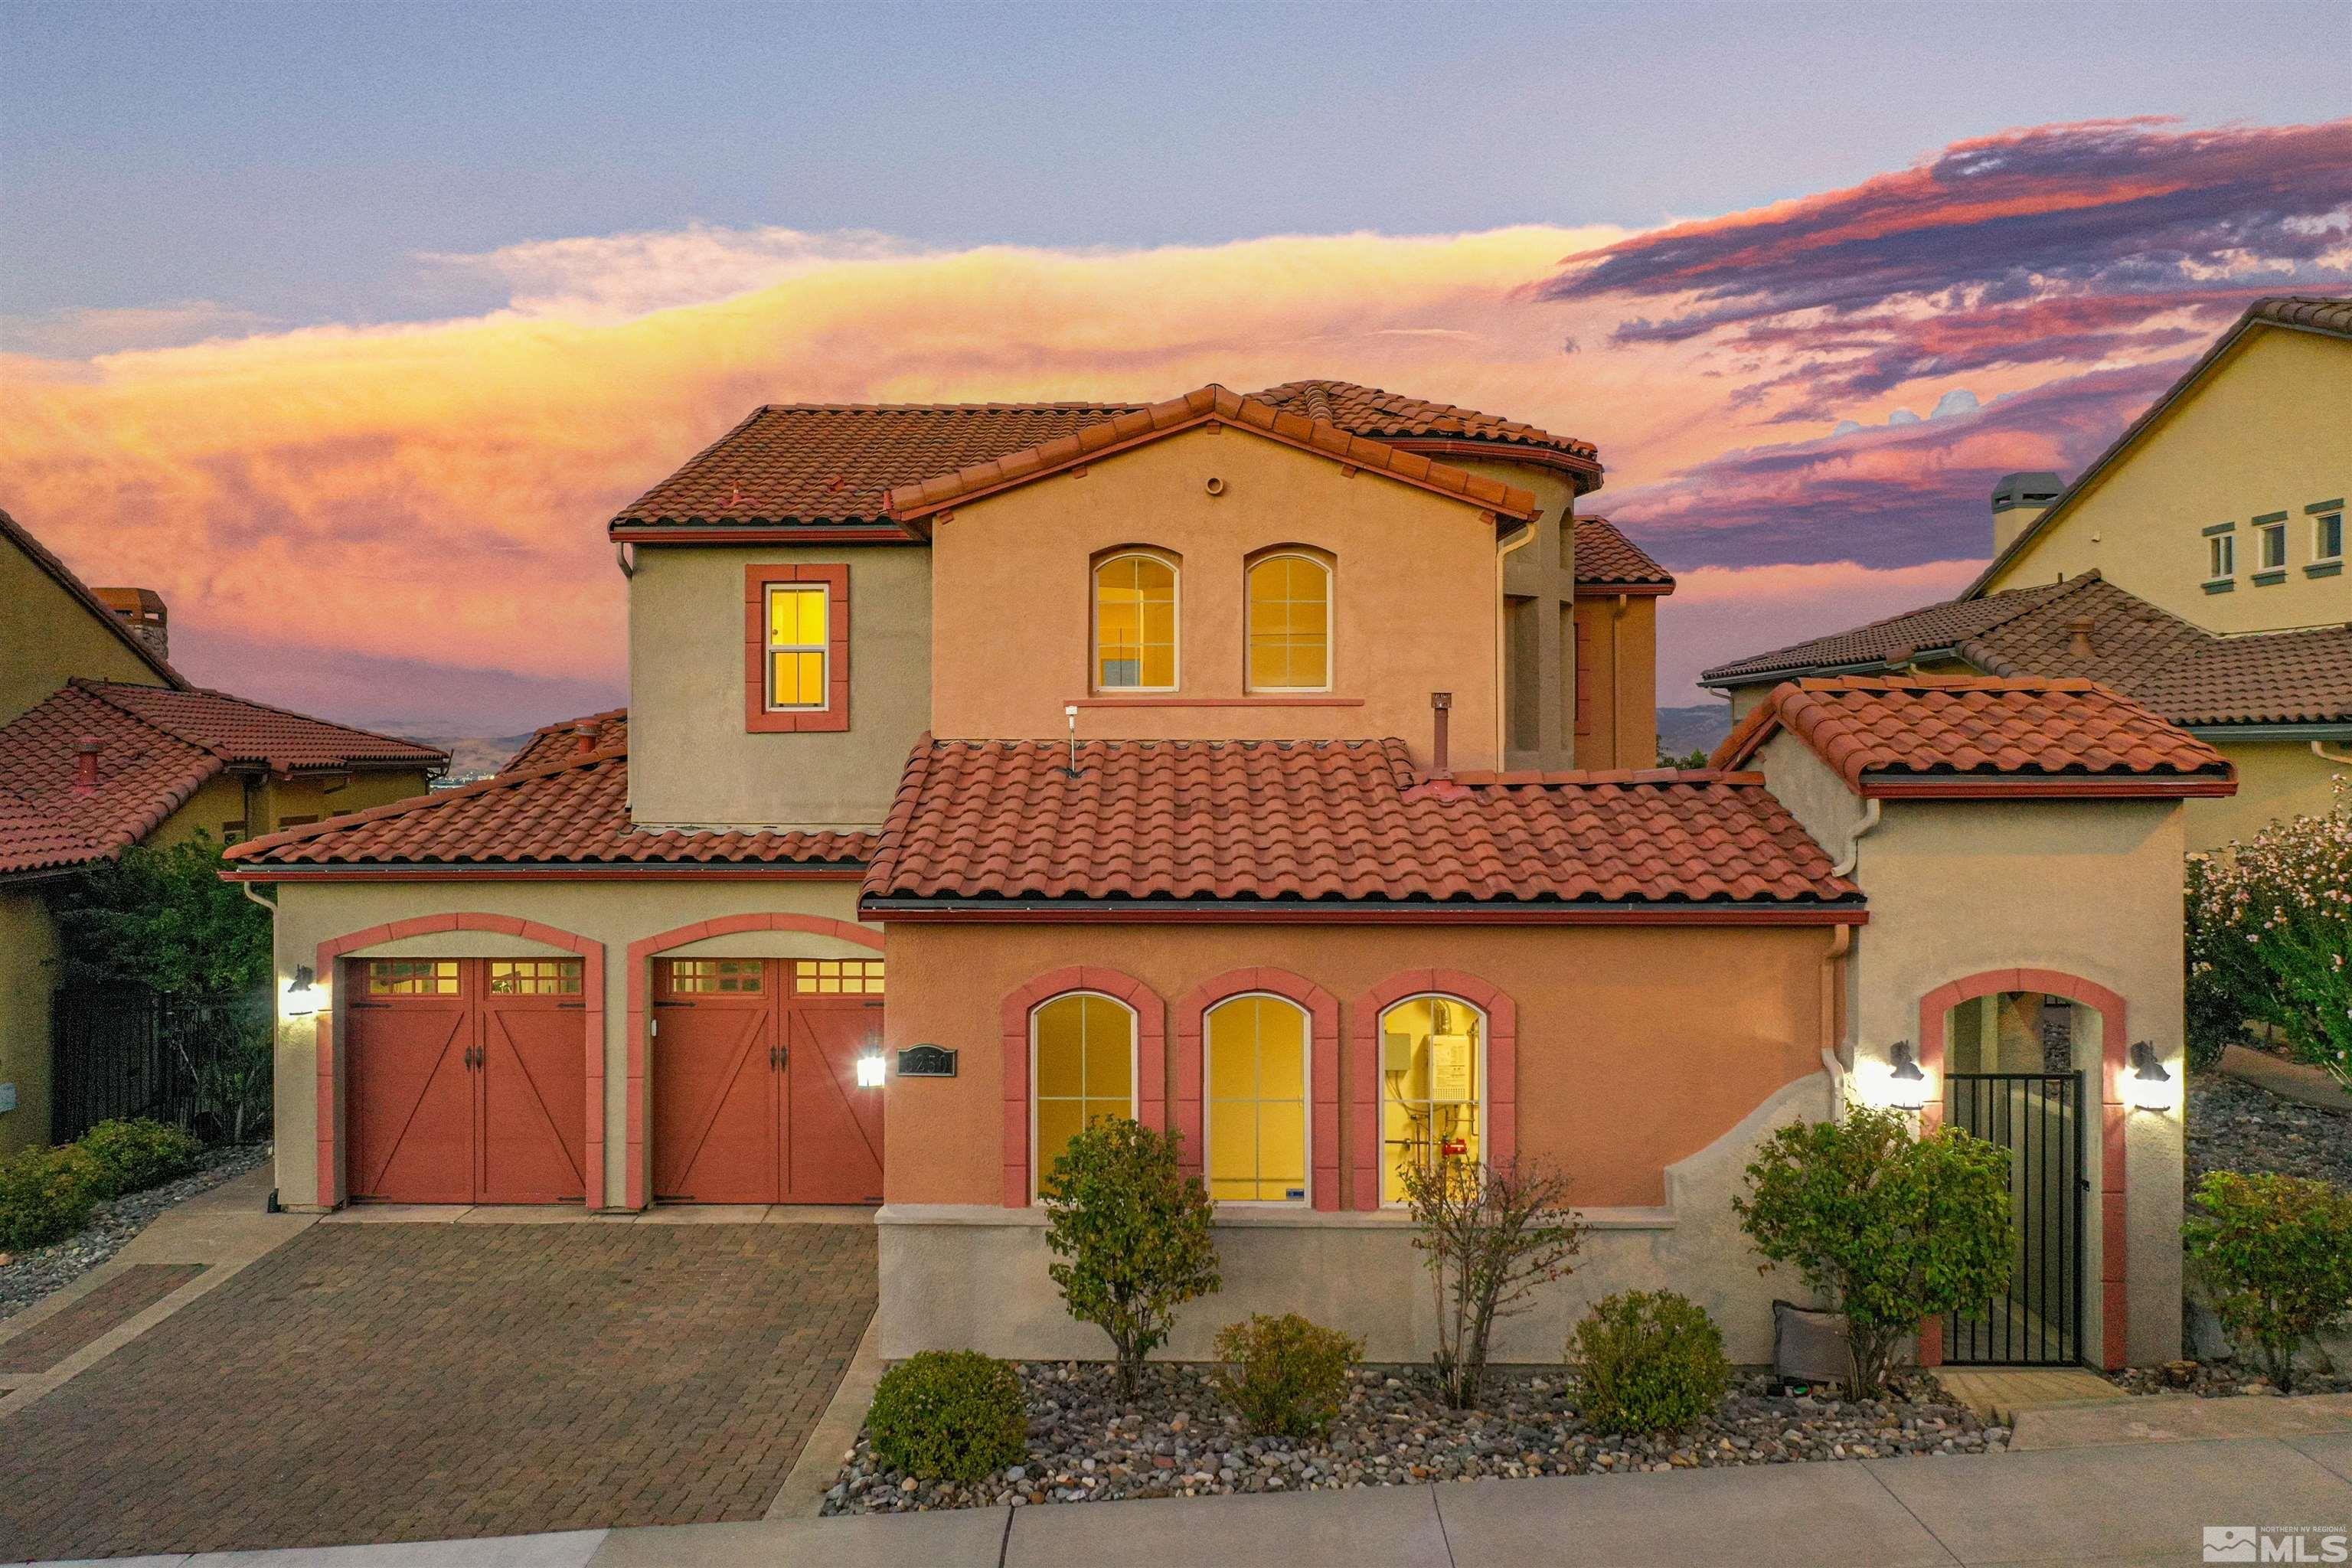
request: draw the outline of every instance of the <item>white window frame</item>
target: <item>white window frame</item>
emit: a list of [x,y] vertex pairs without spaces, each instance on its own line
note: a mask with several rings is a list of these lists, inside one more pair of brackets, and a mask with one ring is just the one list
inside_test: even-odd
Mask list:
[[[1333,563],[1306,551],[1277,549],[1250,560],[1245,563],[1243,586],[1244,689],[1253,694],[1308,694],[1331,692],[1336,676],[1336,571]],[[1326,680],[1317,686],[1259,686],[1249,679],[1252,651],[1252,618],[1254,604],[1249,586],[1249,576],[1259,567],[1282,559],[1301,560],[1322,571],[1326,584],[1325,610]]]
[[[2345,512],[2340,510],[2317,512],[2312,515],[2312,549],[2314,563],[2343,561],[2345,557],[2344,521]],[[2331,552],[2324,552],[2324,525],[2332,518],[2336,523],[2336,548]]]
[[1297,1199],[1217,1199],[1218,1205],[1286,1210],[1312,1208],[1314,1197],[1314,1018],[1311,1011],[1289,997],[1267,991],[1248,991],[1223,997],[1202,1013],[1202,1167],[1203,1182],[1213,1195],[1213,1077],[1211,1069],[1213,1050],[1210,1020],[1213,1015],[1231,1004],[1250,1000],[1270,1000],[1287,1005],[1299,1015],[1302,1025],[1301,1103],[1302,1109],[1303,1196]]
[[2235,532],[2223,532],[2207,536],[2206,541],[2209,552],[2209,573],[2206,582],[2232,581],[2236,574]]
[[1134,1005],[1122,999],[1097,990],[1078,989],[1055,994],[1034,1004],[1029,1011],[1028,1107],[1029,1197],[1033,1205],[1042,1201],[1042,1170],[1038,1139],[1037,1021],[1044,1009],[1053,1004],[1075,997],[1097,997],[1112,1003],[1127,1013],[1130,1020],[1129,1119],[1139,1121],[1140,1016]]
[[[1087,689],[1093,694],[1109,696],[1170,694],[1181,689],[1183,651],[1183,571],[1179,558],[1157,548],[1123,548],[1091,561],[1088,567],[1089,622]],[[1164,686],[1108,686],[1101,684],[1103,643],[1101,622],[1100,574],[1108,566],[1127,559],[1150,559],[1168,568],[1171,576],[1171,683]]]
[[[2257,537],[2254,557],[2254,571],[2261,572],[2285,571],[2289,558],[2288,521],[2283,517],[2273,521],[2254,525]],[[2266,559],[2273,541],[2276,545],[2277,559],[2274,563]]]
[[[1452,993],[1431,991],[1403,995],[1381,1006],[1374,1018],[1374,1049],[1385,1052],[1385,1018],[1391,1010],[1418,1001],[1437,999],[1470,1008],[1480,1019],[1475,1067],[1477,1089],[1475,1127],[1481,1163],[1486,1162],[1491,1133],[1489,1111],[1491,1101],[1488,1055],[1493,1016],[1487,1008]],[[1383,1210],[1402,1211],[1410,1208],[1409,1203],[1386,1198],[1387,1124],[1385,1112],[1390,1101],[1384,1067],[1379,1072],[1380,1084],[1379,1114],[1376,1133],[1379,1143],[1374,1176],[1380,1196],[1378,1206]]]
[[[832,689],[831,668],[832,587],[826,583],[778,582],[764,584],[761,608],[764,653],[762,676],[764,709],[771,712],[822,712],[830,709]],[[819,595],[826,639],[815,645],[795,643],[779,644],[774,641],[774,602],[778,595],[809,594]],[[786,653],[799,654],[815,652],[821,658],[823,700],[814,703],[785,703],[778,701],[774,681],[776,655]]]

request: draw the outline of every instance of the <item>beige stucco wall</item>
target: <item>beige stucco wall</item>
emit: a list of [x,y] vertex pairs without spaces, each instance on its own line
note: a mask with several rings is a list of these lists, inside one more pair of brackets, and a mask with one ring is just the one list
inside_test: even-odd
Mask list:
[[0,1158],[49,1142],[50,995],[58,982],[56,932],[40,894],[30,889],[0,889],[0,1082],[16,1086],[16,1109],[0,1113]]
[[[651,826],[872,827],[882,822],[913,742],[929,723],[930,552],[919,547],[659,546],[640,548],[630,584],[631,785],[634,819]],[[747,566],[845,563],[849,571],[851,713],[846,731],[751,734],[745,728],[744,589]]]
[[84,605],[11,542],[0,542],[0,724],[5,724],[47,698],[72,677],[158,686],[165,683]]
[[1655,767],[1657,761],[1655,698],[1657,595],[1582,595],[1574,599],[1574,616],[1588,624],[1590,731],[1579,736],[1576,766],[1595,769]]
[[[795,912],[855,922],[856,882],[672,881],[625,883],[584,881],[278,884],[275,945],[278,988],[281,995],[297,965],[313,964],[320,942],[394,921],[439,913],[471,912],[513,916],[572,932],[604,944],[605,1095],[604,1202],[613,1207],[625,1202],[628,946],[633,941],[722,915]],[[316,1204],[316,1025],[309,1018],[280,1021],[277,1049],[275,1091],[278,1180],[281,1202],[297,1207]],[[705,940],[673,951],[685,955],[819,957],[873,956],[872,950],[823,935],[762,931]],[[520,939],[477,932],[452,932],[409,938],[355,951],[354,956],[446,956],[551,955],[564,951]]]
[[[2188,847],[2198,850],[2216,850],[2234,840],[2251,839],[2265,824],[2303,815],[2325,815],[2334,801],[2334,779],[2352,774],[2352,762],[2331,761],[2313,752],[2308,742],[2235,742],[2217,739],[2213,742],[2238,770],[2238,792],[2234,796],[2191,801],[2187,810]],[[2327,745],[2326,750],[2337,757],[2352,755],[2352,738]]]
[[1507,550],[1504,565],[1506,766],[1557,771],[1580,765],[1575,755],[1573,700],[1573,644],[1569,616],[1574,599],[1573,514],[1577,492],[1567,476],[1551,469],[1508,462],[1467,460],[1449,456],[1444,462],[1532,491],[1543,510],[1541,517]]
[[[2352,496],[2352,341],[2288,329],[2257,325],[2029,545],[1990,586],[1995,590],[2044,584],[2097,567],[2109,581],[2193,623],[2221,633],[2338,624],[2352,618],[2352,572],[2320,577],[2304,571],[2314,560],[2306,506]],[[2252,519],[2277,511],[2288,514],[2288,556],[2283,582],[2257,585]],[[2227,521],[2236,523],[2238,569],[2232,591],[2207,594],[2208,554],[2202,529]]]
[[[1305,543],[1335,555],[1334,695],[1359,706],[1304,705],[1277,700],[1239,706],[1172,706],[1160,697],[1081,710],[1081,738],[1402,738],[1424,759],[1432,740],[1431,691],[1452,691],[1452,758],[1457,767],[1495,767],[1500,757],[1499,567],[1495,528],[1473,507],[1385,479],[1238,430],[1192,430],[960,508],[935,530],[933,731],[945,738],[1058,738],[1066,732],[1065,704],[1090,698],[1090,558],[1121,545],[1150,545],[1180,555],[1180,699],[1226,704],[1244,698],[1244,558],[1267,546]],[[1225,481],[1222,495],[1205,492],[1211,477]]]
[[266,779],[259,786],[259,802],[247,802],[263,820],[247,822],[247,833],[254,837],[275,830],[290,816],[323,817],[359,811],[426,793],[430,781],[423,769],[358,770],[349,773]]

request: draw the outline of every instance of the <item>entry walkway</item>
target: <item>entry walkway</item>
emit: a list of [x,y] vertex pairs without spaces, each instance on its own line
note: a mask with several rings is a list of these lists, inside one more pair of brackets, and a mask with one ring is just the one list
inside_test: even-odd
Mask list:
[[141,1560],[198,1568],[1066,1568],[1071,1564],[1144,1563],[1154,1568],[1225,1568],[1236,1563],[1276,1563],[1286,1568],[1517,1568],[1524,1564],[1620,1568],[1737,1563],[1743,1568],[1899,1568],[1921,1565],[2200,1563],[2207,1526],[2299,1526],[2310,1531],[2303,1561],[2321,1561],[2321,1530],[2352,1531],[2352,1432],[2291,1438],[2138,1444],[2011,1455],[1879,1460],[1349,1490],[1304,1495],[1043,1506],[852,1520],[779,1521],[296,1552]]

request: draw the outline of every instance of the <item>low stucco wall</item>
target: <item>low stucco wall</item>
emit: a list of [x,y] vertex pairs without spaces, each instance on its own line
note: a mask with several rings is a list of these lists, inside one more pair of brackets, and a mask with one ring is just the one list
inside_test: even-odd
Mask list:
[[[1829,1113],[1829,1078],[1818,1072],[1787,1084],[1716,1141],[1665,1170],[1664,1205],[1583,1210],[1591,1231],[1570,1275],[1540,1289],[1530,1309],[1498,1323],[1494,1349],[1498,1361],[1530,1363],[1559,1363],[1570,1330],[1601,1297],[1627,1289],[1676,1289],[1706,1308],[1724,1332],[1730,1360],[1754,1364],[1771,1360],[1773,1298],[1810,1300],[1801,1281],[1779,1270],[1759,1274],[1729,1205],[1759,1145],[1777,1127]],[[1216,1229],[1223,1289],[1183,1309],[1163,1360],[1209,1360],[1216,1330],[1250,1313],[1292,1311],[1364,1338],[1370,1361],[1423,1362],[1435,1345],[1435,1303],[1408,1215],[1394,1210],[1327,1215],[1225,1208]],[[880,1350],[890,1360],[931,1348],[969,1348],[1020,1359],[1108,1359],[1108,1342],[1098,1329],[1070,1319],[1049,1276],[1045,1212],[971,1205],[892,1204],[878,1212]]]
[[56,932],[45,903],[36,891],[0,890],[0,1083],[15,1086],[16,1109],[0,1112],[0,1158],[48,1142],[50,1131],[51,994],[58,983]]

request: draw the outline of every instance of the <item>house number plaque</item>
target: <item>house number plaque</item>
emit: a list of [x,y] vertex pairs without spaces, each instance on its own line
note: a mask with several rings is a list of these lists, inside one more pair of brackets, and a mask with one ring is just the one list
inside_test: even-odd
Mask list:
[[957,1051],[931,1044],[919,1044],[898,1051],[897,1075],[902,1078],[953,1078],[957,1076]]

